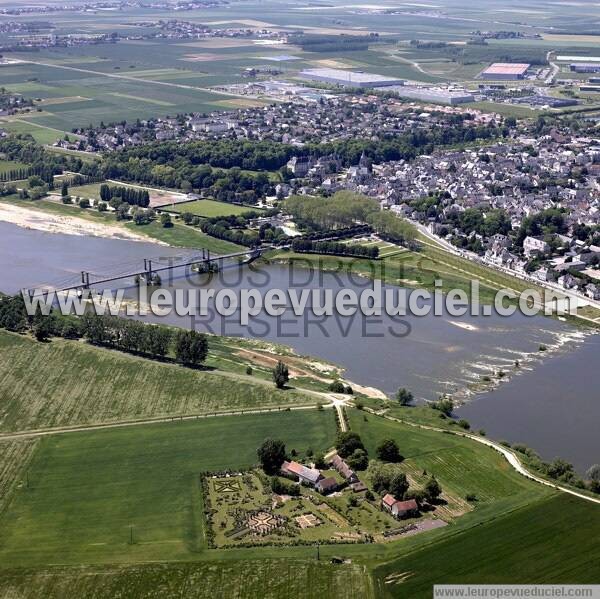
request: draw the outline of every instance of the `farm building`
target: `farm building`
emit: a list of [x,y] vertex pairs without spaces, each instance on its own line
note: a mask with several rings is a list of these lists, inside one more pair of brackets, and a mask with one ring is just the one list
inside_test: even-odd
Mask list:
[[398,501],[392,494],[386,494],[382,500],[382,507],[389,512],[395,517],[400,518],[414,514],[418,511],[418,506],[415,500],[411,499],[406,501]]
[[323,478],[318,481],[315,485],[316,490],[322,494],[326,494],[334,492],[338,488],[338,484],[335,478],[331,477],[326,477],[328,478]]
[[334,469],[349,483],[353,483],[358,482],[358,478],[356,474],[348,465],[339,455],[335,454],[331,460],[331,463]]
[[453,90],[442,88],[406,85],[400,86],[392,86],[387,89],[395,93],[400,97],[403,97],[422,101],[442,104],[453,105],[474,102],[475,98],[473,94],[467,91]]
[[578,73],[600,73],[600,63],[571,63],[570,66],[570,71]]
[[359,71],[352,71],[330,68],[316,68],[301,71],[300,76],[304,79],[311,81],[317,81],[347,87],[370,88],[391,86],[394,85],[401,85],[405,82],[400,79],[391,78],[376,74]]
[[530,65],[525,63],[493,63],[479,75],[482,79],[498,80],[520,80],[524,78]]
[[302,483],[312,486],[315,486],[318,481],[323,478],[323,477],[320,471],[316,469],[309,468],[297,462],[293,461],[290,462],[284,461],[281,467],[281,473],[295,479]]

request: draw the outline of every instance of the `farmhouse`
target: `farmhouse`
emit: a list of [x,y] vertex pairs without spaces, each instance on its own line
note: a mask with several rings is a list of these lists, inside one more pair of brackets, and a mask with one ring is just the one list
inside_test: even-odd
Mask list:
[[331,477],[321,478],[315,485],[316,490],[322,494],[326,494],[334,492],[338,487],[338,483],[335,478]]
[[290,462],[284,461],[281,467],[281,473],[309,486],[315,486],[317,482],[323,478],[322,473],[318,470],[309,468],[297,462],[293,461]]
[[340,475],[349,483],[353,483],[358,482],[358,478],[356,474],[348,465],[339,455],[335,454],[331,460],[331,464]]
[[414,514],[418,512],[418,506],[415,500],[411,499],[406,501],[398,501],[392,494],[386,494],[382,500],[382,507],[396,518],[400,518]]

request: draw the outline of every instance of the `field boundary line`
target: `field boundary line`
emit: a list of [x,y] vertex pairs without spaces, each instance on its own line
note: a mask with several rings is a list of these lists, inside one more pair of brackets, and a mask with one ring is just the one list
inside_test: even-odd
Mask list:
[[277,413],[302,410],[319,409],[319,405],[324,409],[333,408],[333,404],[303,404],[304,405],[263,407],[240,410],[228,410],[220,412],[207,412],[203,413],[153,417],[102,423],[67,426],[43,429],[36,429],[0,434],[0,442],[22,439],[50,436],[61,434],[93,431],[100,430],[153,424],[195,420],[229,416]]

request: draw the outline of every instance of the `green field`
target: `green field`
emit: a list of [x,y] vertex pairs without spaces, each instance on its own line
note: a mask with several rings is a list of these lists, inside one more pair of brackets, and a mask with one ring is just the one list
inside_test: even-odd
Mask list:
[[335,421],[332,411],[309,411],[237,416],[58,435],[42,439],[28,471],[29,487],[18,490],[1,523],[0,562],[15,565],[104,562],[108,563],[191,559],[206,549],[199,476],[202,471],[246,467],[256,462],[256,448],[275,431],[290,449],[323,451],[331,446],[335,433]]
[[263,599],[311,599],[333,597],[337,599],[373,599],[374,595],[371,579],[365,566],[356,563],[335,565],[323,560],[290,558],[282,559],[273,556],[268,559],[254,559],[192,563],[151,564],[123,567],[95,566],[91,568],[53,568],[35,571],[25,570],[0,571],[0,597],[7,599],[16,595],[21,599],[64,599],[71,596],[111,599],[118,596],[153,598],[162,597],[184,597],[188,599],[255,599],[259,597]]
[[[176,365],[151,361],[110,350],[97,348],[86,344],[57,339],[43,345],[28,338],[0,331],[0,392],[2,397],[0,430],[4,432],[40,428],[187,414],[194,414],[257,407],[316,405],[317,397],[294,390],[276,390],[272,382],[232,372],[191,370]],[[214,366],[227,367],[228,363],[221,349],[221,357],[213,360]],[[232,355],[241,366],[245,361],[238,356]],[[56,368],[57,363],[66,366],[60,369]]]
[[226,254],[241,251],[243,247],[228,241],[215,238],[208,235],[196,228],[182,224],[174,223],[171,227],[165,228],[158,221],[154,221],[146,225],[139,226],[129,221],[125,226],[132,231],[141,234],[146,235],[153,239],[163,242],[175,247],[196,248],[208,249],[217,254]]
[[214,217],[235,215],[239,215],[252,210],[261,210],[250,206],[243,206],[207,199],[203,199],[190,202],[169,206],[168,210],[179,214],[188,213],[197,216],[205,217],[209,218]]
[[590,584],[598,582],[597,564],[600,556],[598,506],[564,495],[544,499],[517,510],[510,514],[429,544],[398,559],[375,569],[375,576],[379,597],[431,598],[433,584],[500,584],[565,583]]
[[[498,500],[509,498],[511,502],[519,503],[530,500],[539,494],[548,493],[542,488],[533,484],[515,472],[502,455],[490,448],[459,436],[430,431],[399,423],[355,410],[349,410],[348,416],[350,427],[361,435],[370,455],[374,456],[377,444],[382,440],[388,438],[395,439],[405,460],[401,463],[401,469],[418,484],[422,483],[427,477],[423,475],[423,471],[436,476],[445,491],[458,499],[462,509],[468,511],[474,508],[474,512],[486,505]],[[467,493],[477,495],[477,503],[469,506],[464,498]]]
[[23,119],[21,120],[0,121],[0,127],[10,132],[20,134],[30,134],[39,144],[51,144],[65,136],[63,130],[58,130],[41,125],[34,121],[27,121]]

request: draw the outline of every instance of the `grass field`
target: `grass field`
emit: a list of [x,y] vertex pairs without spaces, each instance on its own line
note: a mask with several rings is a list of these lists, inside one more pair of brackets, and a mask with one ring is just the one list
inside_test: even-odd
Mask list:
[[10,431],[182,414],[193,414],[263,406],[316,404],[316,398],[291,389],[280,391],[270,382],[232,372],[216,371],[196,371],[170,364],[150,361],[113,351],[98,348],[85,344],[57,339],[43,345],[28,338],[0,331],[0,394],[3,400],[0,409],[0,431]]
[[[444,490],[463,500],[467,493],[476,494],[478,501],[472,507],[477,508],[491,502],[509,497],[517,503],[545,493],[543,489],[527,480],[513,470],[503,456],[492,449],[456,435],[449,435],[421,429],[391,421],[355,410],[349,410],[348,417],[351,429],[360,434],[371,456],[375,456],[376,445],[382,440],[388,438],[395,439],[405,460],[401,464],[402,470],[418,485],[422,484],[427,477],[422,473],[435,474]],[[470,509],[469,505],[463,505],[464,509]]]
[[598,540],[600,525],[598,506],[564,495],[539,500],[510,514],[437,541],[374,570],[379,597],[392,597],[431,598],[433,584],[465,584],[574,583],[581,584],[598,582],[596,565],[600,554]]
[[179,214],[188,213],[198,216],[210,218],[220,216],[240,215],[251,210],[258,210],[250,206],[241,206],[223,202],[207,199],[203,199],[176,205],[168,208],[170,212],[174,212]]
[[146,235],[153,239],[164,242],[174,247],[197,248],[207,249],[217,254],[225,254],[242,250],[243,247],[225,240],[221,240],[210,236],[195,228],[174,222],[173,226],[168,228],[163,227],[159,222],[154,221],[146,225],[139,226],[129,221],[125,226],[132,231],[138,233]]
[[288,599],[292,597],[302,599],[334,597],[338,599],[372,599],[374,595],[370,577],[365,567],[359,564],[333,565],[324,560],[290,558],[284,559],[271,558],[184,564],[151,564],[125,567],[57,568],[38,571],[0,571],[0,598],[5,599],[16,596],[22,599],[63,599],[68,596],[89,597],[96,599],[112,599],[121,592],[130,597],[184,597],[188,599],[257,599]]
[[10,132],[20,134],[30,134],[39,144],[51,144],[64,136],[63,130],[59,130],[41,125],[33,121],[19,120],[14,120],[0,121],[0,127]]
[[199,475],[202,471],[246,467],[257,461],[256,448],[275,431],[289,449],[322,451],[331,446],[335,435],[335,421],[332,411],[311,411],[237,416],[52,436],[42,440],[29,468],[29,488],[18,490],[0,525],[4,531],[0,540],[0,562],[24,565],[55,563],[73,564],[96,562],[115,563],[192,558],[206,549]]

